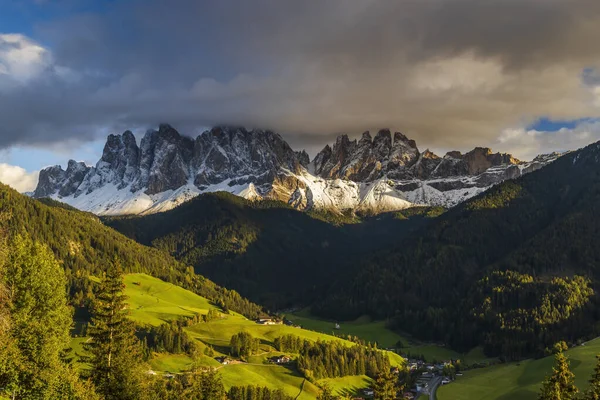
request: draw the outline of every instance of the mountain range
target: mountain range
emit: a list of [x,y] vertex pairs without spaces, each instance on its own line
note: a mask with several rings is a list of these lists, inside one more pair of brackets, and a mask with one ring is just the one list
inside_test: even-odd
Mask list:
[[59,164],[41,170],[34,198],[50,197],[82,210],[102,215],[149,214],[168,210],[202,193],[226,191],[250,200],[268,199],[281,200],[300,210],[325,209],[371,213],[405,209],[417,205],[425,205],[451,207],[482,192],[501,181],[515,178],[540,168],[558,157],[557,153],[539,156],[530,162],[522,162],[508,154],[494,153],[488,148],[478,147],[465,154],[453,150],[441,158],[428,150],[420,151],[415,142],[399,132],[391,133],[388,129],[381,130],[373,137],[366,131],[359,140],[350,140],[347,135],[340,135],[332,146],[327,145],[311,161],[306,151],[294,151],[279,134],[266,130],[249,130],[237,127],[215,127],[202,133],[194,139],[181,134],[168,124],[161,124],[158,130],[148,130],[138,145],[132,131],[109,136],[101,158],[94,167],[70,159],[65,171]]

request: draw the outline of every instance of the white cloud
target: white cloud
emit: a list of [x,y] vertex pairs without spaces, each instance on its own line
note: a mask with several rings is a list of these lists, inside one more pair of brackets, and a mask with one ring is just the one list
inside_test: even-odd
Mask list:
[[24,35],[11,33],[0,34],[0,73],[7,76],[16,81],[21,83],[25,83],[38,76],[51,64],[51,54],[47,49]]
[[593,142],[600,141],[600,121],[590,121],[581,123],[572,129],[565,128],[555,131],[548,131],[528,130],[523,128],[509,129],[504,130],[498,138],[494,148],[500,151],[510,153],[523,160],[532,160],[536,155],[556,151],[560,152],[579,149]]
[[38,181],[39,171],[32,172],[28,172],[23,168],[3,163],[0,163],[0,182],[8,185],[20,192],[34,191]]

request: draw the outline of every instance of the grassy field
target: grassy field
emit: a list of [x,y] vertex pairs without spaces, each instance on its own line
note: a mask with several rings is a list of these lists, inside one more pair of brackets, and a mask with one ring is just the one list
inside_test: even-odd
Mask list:
[[140,323],[153,325],[157,326],[165,322],[179,318],[183,316],[192,316],[196,314],[206,314],[209,309],[219,309],[206,299],[182,288],[172,284],[165,282],[144,274],[130,274],[125,276],[126,291],[125,293],[128,297],[128,303],[130,307],[131,318]]
[[[405,346],[400,350],[404,353],[408,353],[414,355],[422,355],[429,361],[436,360],[463,359],[468,355],[462,355],[451,349],[433,344],[425,344],[402,335],[387,328],[385,321],[373,321],[368,317],[364,316],[354,321],[340,323],[340,329],[335,329],[335,321],[331,321],[320,319],[311,315],[308,310],[303,310],[298,312],[286,315],[287,318],[306,329],[315,331],[344,337],[348,335],[356,336],[366,341],[378,343],[379,347],[384,348],[395,348],[399,340]],[[473,362],[479,362],[486,358],[482,355],[476,358],[474,352],[469,358]]]
[[222,367],[219,372],[223,380],[224,385],[228,388],[232,386],[249,384],[283,389],[290,396],[295,397],[300,394],[299,399],[315,399],[319,391],[317,387],[305,380],[295,371],[282,366],[238,364]]
[[[251,357],[248,364],[233,364],[222,366],[212,357],[202,356],[195,361],[186,355],[158,354],[149,363],[154,371],[176,373],[188,370],[194,365],[217,367],[226,387],[250,384],[283,389],[288,395],[302,399],[314,399],[319,390],[316,386],[304,380],[294,369],[266,364],[266,359],[270,356],[282,353],[275,350],[273,346],[274,339],[285,334],[292,334],[310,340],[339,340],[349,345],[353,343],[320,332],[283,325],[260,325],[236,313],[222,314],[222,318],[206,323],[201,323],[185,328],[188,334],[204,345],[209,345],[215,350],[215,356],[228,354],[228,347],[231,336],[243,330],[261,340],[261,354]],[[125,277],[126,293],[132,319],[141,324],[159,325],[165,322],[199,313],[206,314],[210,308],[220,310],[204,298],[181,288],[144,274],[130,274]],[[383,340],[397,342],[396,334],[385,329],[383,323],[363,321],[357,321],[354,332],[366,333],[373,328],[373,337],[386,338]],[[368,382],[367,377],[348,377],[328,380],[332,387],[340,391],[347,387],[360,389]],[[403,359],[395,353],[388,352],[392,365],[399,365],[403,363]],[[86,338],[75,338],[73,344],[79,348],[81,343]]]
[[380,348],[392,348],[396,347],[396,343],[400,340],[404,343],[408,343],[408,339],[390,330],[385,327],[385,321],[371,321],[369,317],[362,317],[354,321],[340,323],[340,329],[335,329],[335,322],[321,319],[311,316],[307,310],[303,310],[296,313],[285,315],[290,320],[306,329],[333,335],[342,336],[352,335],[373,343],[377,342]]
[[347,396],[352,397],[360,395],[360,390],[370,387],[374,383],[372,379],[366,376],[346,376],[348,377],[337,378],[323,379],[318,382],[320,384],[328,385],[332,390],[334,394],[341,396]]
[[[536,399],[541,383],[546,375],[550,374],[554,361],[552,356],[537,360],[528,360],[518,363],[503,364],[481,369],[468,371],[453,383],[440,388],[437,393],[438,400],[528,400]],[[600,339],[596,339],[586,344],[571,349],[566,353],[570,359],[571,370],[576,374],[576,383],[580,390],[587,388],[587,384],[596,361],[595,356],[600,353]]]

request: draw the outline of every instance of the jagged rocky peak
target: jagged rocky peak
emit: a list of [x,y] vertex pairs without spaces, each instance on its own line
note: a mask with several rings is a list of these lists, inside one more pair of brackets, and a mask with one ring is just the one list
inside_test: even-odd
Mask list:
[[388,157],[390,153],[392,146],[392,139],[390,130],[384,129],[378,132],[375,137],[373,141],[373,148],[374,156]]
[[140,177],[131,190],[135,191],[145,188],[146,194],[155,194],[170,190],[174,190],[186,184],[190,178],[189,164],[192,158],[194,150],[194,140],[188,137],[180,135],[172,126],[163,123],[159,125],[159,130],[148,130],[141,141]]
[[373,139],[369,131],[364,132],[358,142],[350,140],[347,135],[339,135],[332,149],[327,145],[315,158],[315,173],[325,178],[342,178],[357,181],[371,181],[382,177],[387,172],[412,165],[418,160],[419,152],[415,142],[399,132],[394,132],[393,141],[390,129],[380,129]]
[[33,194],[34,197],[46,197],[57,193],[63,196],[73,195],[91,168],[82,162],[78,162],[73,160],[69,160],[66,171],[59,165],[48,167],[40,171],[38,184]]
[[395,132],[394,135],[394,143],[395,145],[399,145],[402,143],[409,147],[416,149],[417,149],[417,146],[415,141],[406,137],[403,133],[399,132]]
[[[350,141],[349,137],[345,134],[338,136],[332,148],[327,145],[315,158],[315,172],[322,177],[329,178],[338,177],[340,170],[344,165],[346,161],[354,152],[357,146],[356,140]],[[361,141],[365,140],[364,133]],[[370,141],[370,136],[368,138]]]
[[388,173],[388,177],[399,179],[411,179],[415,178],[420,179],[425,179],[431,176],[433,172],[440,162],[440,157],[435,154],[428,149],[421,153],[417,153],[417,157],[414,163],[408,168],[398,168]]
[[140,159],[140,150],[137,145],[135,137],[131,131],[127,130],[121,135],[109,135],[106,142],[100,162],[96,165],[96,170],[105,172],[105,175],[113,175],[107,178],[107,180],[116,183],[118,188],[123,188],[135,181],[139,177]]
[[69,160],[67,168],[65,172],[65,179],[62,183],[59,193],[60,196],[69,196],[75,193],[85,178],[88,173],[92,168],[88,166],[83,162],[78,162],[74,160]]
[[462,159],[463,156],[461,152],[459,151],[450,151],[446,153],[445,157],[450,158],[458,159]]
[[236,178],[233,184],[237,185],[253,183],[258,191],[265,190],[260,186],[269,183],[280,168],[284,168],[292,172],[299,172],[301,167],[300,161],[297,155],[283,139],[280,135],[271,131],[255,130],[246,130],[245,128],[220,126],[204,132],[196,139],[193,164],[198,173],[195,178],[195,184],[200,187],[218,183],[228,179]]
[[331,158],[332,152],[332,148],[331,148],[328,143],[315,157],[313,160],[314,171],[317,175],[321,175],[324,166],[327,161]]
[[34,192],[34,197],[46,197],[56,193],[59,188],[59,185],[64,181],[65,177],[65,172],[60,165],[54,165],[41,170],[39,176],[38,184]]
[[410,139],[400,132],[394,132],[393,139],[389,129],[380,129],[373,139],[369,132],[364,132],[358,142],[350,140],[347,135],[339,135],[332,149],[327,145],[314,159],[315,173],[324,178],[340,178],[363,182],[369,182],[386,177],[394,179],[416,179],[441,178],[461,176],[473,176],[481,174],[491,167],[517,164],[522,163],[508,154],[494,153],[488,148],[478,147],[463,155],[460,151],[451,151],[441,158],[428,151],[421,154],[415,141]]
[[516,164],[520,163],[520,161],[509,154],[503,153],[493,153],[490,148],[477,147],[464,155],[463,159],[467,162],[469,174],[474,175],[481,173],[493,166]]
[[295,151],[296,156],[298,161],[303,167],[307,168],[310,163],[310,158],[307,152],[304,149],[300,151]]
[[419,151],[415,141],[406,137],[405,135],[400,132],[394,132],[394,139],[388,165],[388,170],[393,170],[404,167],[408,167],[414,164],[417,160],[419,156]]

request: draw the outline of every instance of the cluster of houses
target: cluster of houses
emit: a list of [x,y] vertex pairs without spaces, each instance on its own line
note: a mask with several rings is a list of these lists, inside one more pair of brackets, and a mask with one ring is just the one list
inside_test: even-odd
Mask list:
[[232,359],[226,356],[218,356],[220,357],[215,357],[215,360],[219,362],[219,363],[223,365],[227,365],[231,363],[232,361]]
[[[273,356],[268,359],[268,363],[280,365],[290,364],[293,360],[292,358],[286,355],[280,355],[278,356]],[[226,356],[219,356],[214,358],[222,365],[226,365],[238,363],[240,362]]]
[[[438,363],[429,363],[419,360],[409,358],[407,366],[409,370],[415,379],[414,384],[411,388],[407,388],[403,393],[399,393],[397,399],[412,400],[417,398],[422,393],[426,394],[429,392],[431,383],[434,378],[442,377],[440,384],[444,385],[452,382],[451,378],[443,376],[444,369],[452,364],[452,361],[446,361]],[[374,394],[373,388],[366,388],[361,391],[360,396],[354,398],[354,400],[362,400],[372,398]],[[398,368],[392,368],[392,373],[399,373]]]
[[[373,398],[374,394],[374,390],[371,388],[366,388],[368,389],[363,389],[361,393],[361,396],[357,397],[354,397],[353,400],[364,400],[368,399]],[[400,393],[398,398],[397,399],[409,400],[413,400],[417,398],[417,394],[409,391],[401,394]]]
[[288,356],[284,355],[279,355],[281,356],[275,356],[268,359],[268,362],[274,364],[282,365],[284,364],[288,364],[292,362],[292,358]]
[[283,321],[272,318],[268,316],[264,316],[257,318],[256,321],[258,324],[265,325],[280,325],[284,322]]

